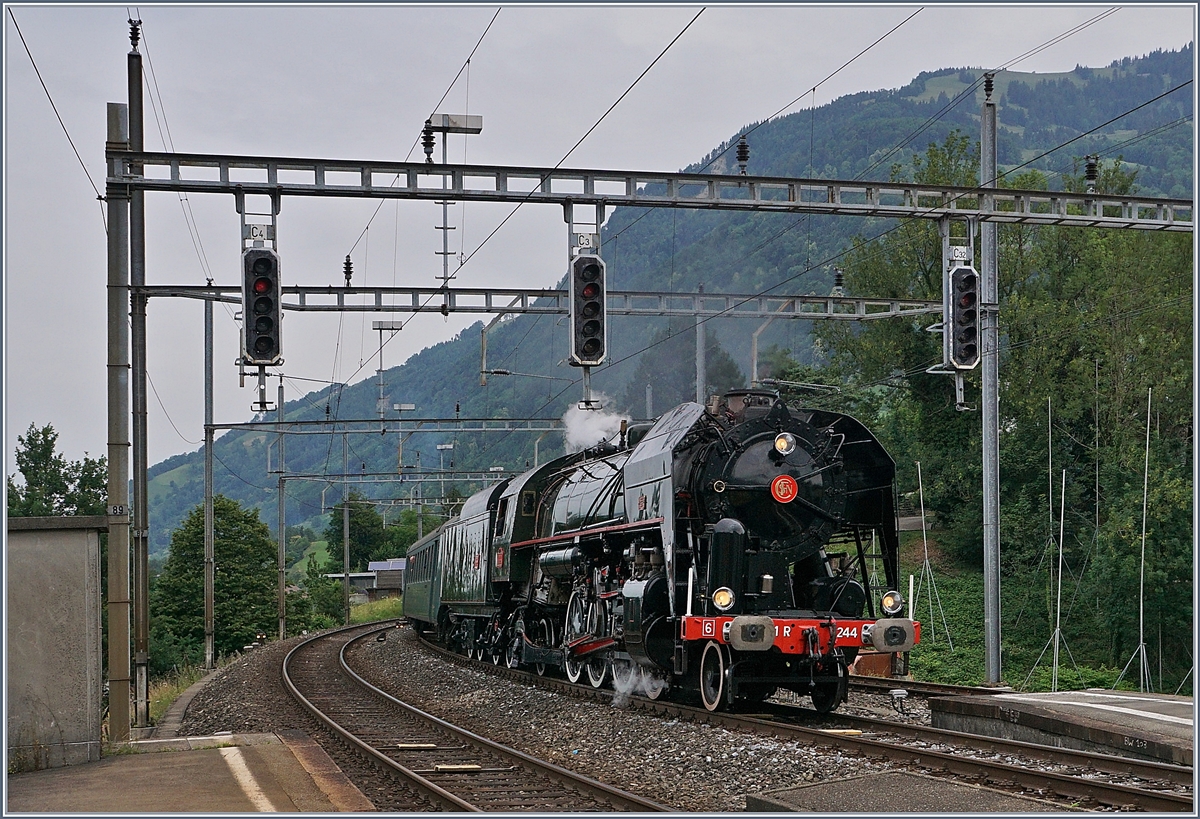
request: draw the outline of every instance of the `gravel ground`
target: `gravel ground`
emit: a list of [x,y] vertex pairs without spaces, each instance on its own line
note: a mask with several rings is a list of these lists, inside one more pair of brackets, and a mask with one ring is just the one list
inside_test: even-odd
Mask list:
[[[408,628],[391,632],[387,642],[367,641],[356,654],[354,665],[363,675],[401,699],[498,742],[586,774],[681,811],[744,811],[746,794],[889,769],[887,763],[846,756],[792,742],[773,740],[711,726],[665,719],[511,683],[476,670],[446,663],[421,648]],[[209,735],[223,731],[246,732],[305,731],[322,745],[357,786],[382,810],[405,809],[387,794],[392,787],[374,769],[359,762],[314,721],[301,712],[282,686],[280,669],[284,655],[301,637],[256,649],[218,673],[194,698],[182,721],[180,735]],[[842,708],[880,715],[893,712],[884,704]]]
[[886,763],[847,756],[793,742],[768,739],[708,725],[671,720],[523,686],[468,668],[448,664],[420,648],[410,630],[404,629],[383,643],[367,641],[350,660],[361,674],[406,702],[497,741],[661,803],[679,811],[744,811],[746,794],[890,769]]

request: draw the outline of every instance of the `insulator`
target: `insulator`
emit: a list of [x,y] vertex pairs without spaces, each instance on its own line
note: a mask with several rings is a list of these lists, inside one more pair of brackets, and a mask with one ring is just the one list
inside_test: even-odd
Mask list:
[[1087,155],[1086,160],[1085,179],[1088,193],[1095,193],[1096,185],[1098,178],[1098,155]]
[[127,19],[130,27],[130,35],[131,47],[136,52],[140,38],[140,27],[142,23],[141,20]]
[[844,275],[842,269],[835,269],[835,274],[834,283],[836,288],[843,288],[844,284]]
[[347,255],[344,262],[344,266],[343,270],[346,284],[348,288],[350,285],[353,273],[353,267],[351,257]]
[[990,99],[993,92],[994,84],[994,74],[989,73],[985,75],[985,80],[984,89],[986,98]]
[[741,135],[737,147],[737,159],[741,174],[745,175],[746,171],[746,167],[750,154],[750,150],[745,135]]
[[435,140],[431,120],[426,120],[422,135],[421,141],[423,146],[426,157],[426,163],[432,165],[433,161],[432,157]]

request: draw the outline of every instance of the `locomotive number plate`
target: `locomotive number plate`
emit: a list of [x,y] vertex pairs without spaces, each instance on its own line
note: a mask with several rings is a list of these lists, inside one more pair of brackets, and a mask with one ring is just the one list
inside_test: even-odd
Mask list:
[[770,486],[770,490],[772,495],[778,502],[785,503],[791,502],[798,495],[798,486],[796,480],[788,475],[781,475],[772,480]]

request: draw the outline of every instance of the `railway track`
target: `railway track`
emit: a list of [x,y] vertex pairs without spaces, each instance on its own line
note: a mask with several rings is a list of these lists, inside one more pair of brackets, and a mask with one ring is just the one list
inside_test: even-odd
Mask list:
[[[629,697],[629,706],[665,716],[835,748],[847,753],[879,758],[939,775],[949,775],[994,788],[1093,807],[1170,812],[1193,812],[1192,768],[966,734],[923,726],[837,714],[824,717],[809,709],[770,703],[755,706],[756,713],[715,713],[676,703]],[[481,664],[423,641],[422,645],[457,664],[487,668],[488,673],[578,697],[610,701],[614,693],[528,672]]]
[[378,623],[321,634],[295,647],[284,660],[282,668],[285,687],[299,703],[347,745],[393,775],[402,789],[413,796],[411,810],[572,812],[577,811],[666,811],[665,807],[498,744],[418,710],[368,683],[346,665],[345,650],[356,641],[368,638],[382,630]]

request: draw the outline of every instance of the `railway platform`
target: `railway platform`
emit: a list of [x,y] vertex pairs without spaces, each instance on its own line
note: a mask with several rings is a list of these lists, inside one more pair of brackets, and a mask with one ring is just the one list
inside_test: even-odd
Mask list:
[[1085,691],[1045,693],[1005,693],[986,697],[968,696],[930,698],[931,720],[934,727],[1066,748],[1118,755],[1188,766],[1193,765],[1194,715],[1194,698],[1160,694],[1090,689]]
[[206,737],[178,737],[178,729],[185,709],[200,688],[210,680],[209,676],[189,688],[171,707],[149,735],[107,750],[100,761],[8,776],[5,814],[26,813],[56,814],[75,813],[197,813],[374,811],[372,803],[351,783],[319,745],[300,731],[265,734],[222,733]]
[[95,762],[7,776],[6,813],[148,813],[333,812],[375,809],[316,743],[301,733],[287,734],[219,734],[215,736],[136,740]]

